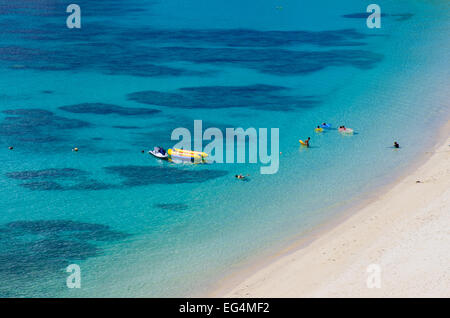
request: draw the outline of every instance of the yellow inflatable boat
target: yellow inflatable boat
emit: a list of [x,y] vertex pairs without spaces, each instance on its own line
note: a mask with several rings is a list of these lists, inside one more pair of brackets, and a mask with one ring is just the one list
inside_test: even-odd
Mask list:
[[208,153],[189,150],[185,150],[176,148],[172,149],[168,149],[168,153],[172,159],[186,160],[193,161],[204,161],[208,155]]

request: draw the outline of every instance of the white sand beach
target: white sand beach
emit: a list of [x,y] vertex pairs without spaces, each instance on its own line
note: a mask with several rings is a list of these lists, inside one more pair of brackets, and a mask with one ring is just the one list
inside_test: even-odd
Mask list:
[[[231,297],[450,297],[450,152],[449,123],[444,129],[442,143],[426,153],[427,159],[421,166],[407,176],[402,178],[379,197],[353,213],[344,221],[322,234],[310,244],[280,257],[262,268],[257,269],[242,281],[220,296]],[[371,274],[366,271],[371,264],[379,265],[380,288],[368,288],[367,281]]]

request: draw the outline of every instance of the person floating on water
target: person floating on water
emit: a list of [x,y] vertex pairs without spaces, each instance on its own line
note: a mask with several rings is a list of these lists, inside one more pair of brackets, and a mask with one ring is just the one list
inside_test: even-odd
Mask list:
[[306,146],[309,147],[310,146],[309,141],[310,143],[310,137],[308,137],[305,141]]
[[400,148],[399,144],[395,141],[394,142],[394,147],[396,148]]
[[[235,178],[238,179],[245,180],[246,178],[247,177],[241,174],[238,175],[235,175]],[[249,176],[249,174],[246,175]]]

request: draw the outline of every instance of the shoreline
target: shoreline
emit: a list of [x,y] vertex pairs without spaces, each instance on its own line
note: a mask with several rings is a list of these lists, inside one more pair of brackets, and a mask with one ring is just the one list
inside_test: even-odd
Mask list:
[[[436,135],[436,143],[418,159],[411,163],[402,175],[386,185],[367,194],[365,199],[353,198],[352,202],[344,206],[344,211],[300,238],[292,239],[292,243],[263,260],[244,267],[220,281],[207,296],[212,297],[403,297],[421,296],[450,297],[450,292],[444,288],[450,284],[450,266],[441,264],[450,264],[450,251],[445,252],[445,246],[450,246],[450,232],[445,232],[449,227],[450,221],[443,211],[450,210],[450,202],[446,202],[450,194],[450,176],[449,172],[450,146],[450,121],[447,121]],[[379,264],[383,274],[388,277],[384,288],[369,289],[366,285],[367,276],[366,269],[369,264]],[[424,257],[429,261],[420,261],[421,255],[410,246],[411,242],[422,246]],[[434,238],[429,234],[433,227],[440,233],[442,242],[434,242]],[[426,284],[436,286],[431,291],[424,288]],[[423,276],[414,283],[420,272]],[[414,284],[419,285],[416,289],[410,290]],[[416,180],[428,180],[417,184]],[[417,242],[418,232],[422,238]],[[445,268],[434,268],[440,264]],[[411,265],[411,258],[417,261]],[[396,229],[402,228],[399,234]]]

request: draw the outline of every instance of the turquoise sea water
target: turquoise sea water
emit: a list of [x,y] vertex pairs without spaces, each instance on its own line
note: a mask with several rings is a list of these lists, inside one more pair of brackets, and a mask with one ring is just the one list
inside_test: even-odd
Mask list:
[[[367,29],[365,6],[361,1],[136,1],[78,1],[82,11],[82,29],[69,31],[65,25],[67,1],[0,1],[0,111],[0,212],[0,297],[186,296],[200,294],[219,278],[298,237],[337,214],[343,206],[398,176],[433,143],[438,127],[448,119],[449,53],[449,6],[447,1],[378,1],[383,13],[381,29]],[[205,127],[280,128],[280,170],[274,175],[260,175],[259,164],[178,165],[159,162],[140,152],[160,145],[171,148],[170,133],[175,127],[192,127],[194,119],[202,119]],[[74,263],[81,266],[82,289],[67,289],[65,266]],[[340,136],[335,130],[315,135],[313,127],[324,121],[356,129],[353,136]],[[298,139],[312,138],[310,149],[299,148]],[[238,182],[233,176],[238,173],[251,174],[249,182]],[[390,147],[395,139],[403,147],[397,151]]]

